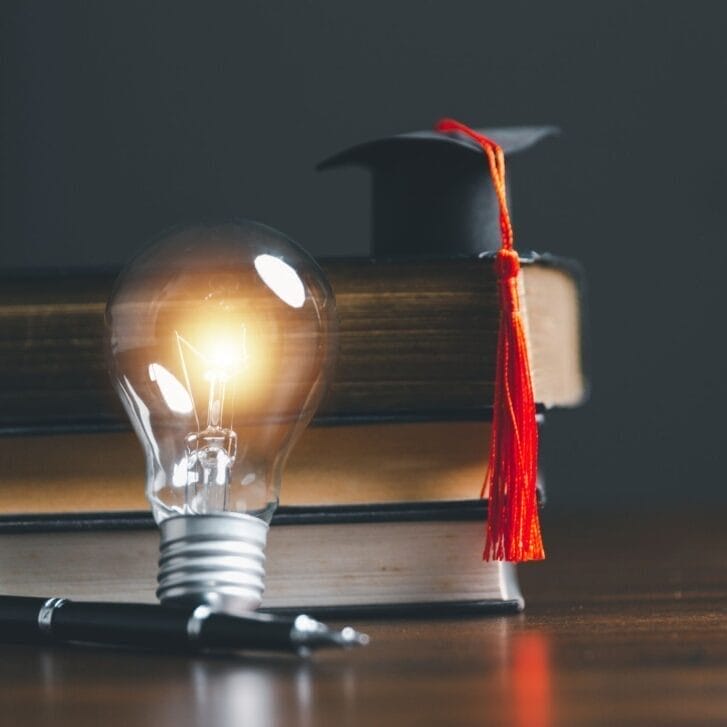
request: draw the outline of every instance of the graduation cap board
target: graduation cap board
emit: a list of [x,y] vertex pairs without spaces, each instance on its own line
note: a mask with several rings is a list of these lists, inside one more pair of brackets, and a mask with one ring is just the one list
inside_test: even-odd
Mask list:
[[409,133],[356,146],[321,163],[319,169],[352,164],[367,166],[373,171],[373,250],[375,257],[470,254],[494,251],[493,267],[498,282],[500,313],[489,465],[481,494],[488,497],[487,535],[484,552],[485,559],[516,561],[543,559],[544,553],[537,510],[536,484],[538,436],[528,347],[520,304],[520,259],[514,248],[514,235],[509,212],[505,168],[505,155],[525,149],[556,130],[550,127],[525,127],[479,131],[453,119],[441,119],[431,132]]
[[[474,139],[464,134],[435,131],[419,131],[362,143],[335,154],[317,165],[319,170],[350,166],[368,167],[372,174],[372,253],[376,258],[466,255],[498,250],[500,246],[499,213],[498,200],[481,147]],[[553,126],[524,126],[477,130],[481,134],[497,143],[507,156],[524,151],[559,131]]]

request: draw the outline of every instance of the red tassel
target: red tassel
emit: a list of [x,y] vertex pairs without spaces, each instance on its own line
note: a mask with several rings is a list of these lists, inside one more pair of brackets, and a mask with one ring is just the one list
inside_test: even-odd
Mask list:
[[487,535],[483,557],[487,560],[523,561],[544,559],[544,554],[537,507],[536,481],[538,448],[538,433],[527,343],[519,301],[518,285],[520,266],[518,255],[513,248],[513,232],[506,200],[505,160],[503,151],[495,142],[455,120],[443,119],[436,124],[435,130],[442,132],[456,132],[466,135],[480,145],[487,159],[500,210],[501,248],[496,255],[495,268],[498,279],[501,315],[499,329],[489,466],[480,496],[489,496]]

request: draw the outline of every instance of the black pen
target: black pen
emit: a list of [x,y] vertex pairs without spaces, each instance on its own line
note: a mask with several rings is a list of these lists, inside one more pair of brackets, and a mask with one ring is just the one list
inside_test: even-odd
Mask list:
[[172,607],[149,604],[94,602],[76,602],[58,597],[44,598],[0,596],[0,641],[19,643],[66,643],[75,642],[194,651],[236,651],[240,650],[291,651],[304,655],[319,647],[352,647],[368,644],[368,637],[350,627],[334,630],[304,614],[290,619],[255,612],[244,616],[234,616],[212,611],[208,606]]

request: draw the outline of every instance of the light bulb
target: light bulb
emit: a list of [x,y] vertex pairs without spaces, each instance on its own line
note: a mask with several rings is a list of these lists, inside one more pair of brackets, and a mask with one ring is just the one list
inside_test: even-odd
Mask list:
[[161,533],[158,597],[164,602],[197,603],[234,613],[255,609],[260,604],[264,587],[264,551],[270,519],[277,505],[284,466],[291,448],[313,415],[328,385],[336,351],[337,331],[334,297],[321,269],[304,250],[278,232],[257,223],[246,221],[213,226],[190,227],[168,234],[139,255],[119,275],[106,310],[107,350],[112,378],[146,455],[146,492]]

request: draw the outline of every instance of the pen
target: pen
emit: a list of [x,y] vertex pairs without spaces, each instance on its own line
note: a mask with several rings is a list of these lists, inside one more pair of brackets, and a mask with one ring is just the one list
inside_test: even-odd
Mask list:
[[19,643],[62,643],[77,642],[190,651],[230,651],[243,650],[292,651],[304,656],[319,647],[350,647],[367,645],[368,637],[350,627],[335,630],[305,615],[287,618],[258,613],[236,616],[215,612],[207,606],[173,607],[149,604],[94,602],[77,602],[62,598],[42,598],[11,596],[0,596],[0,641]]

